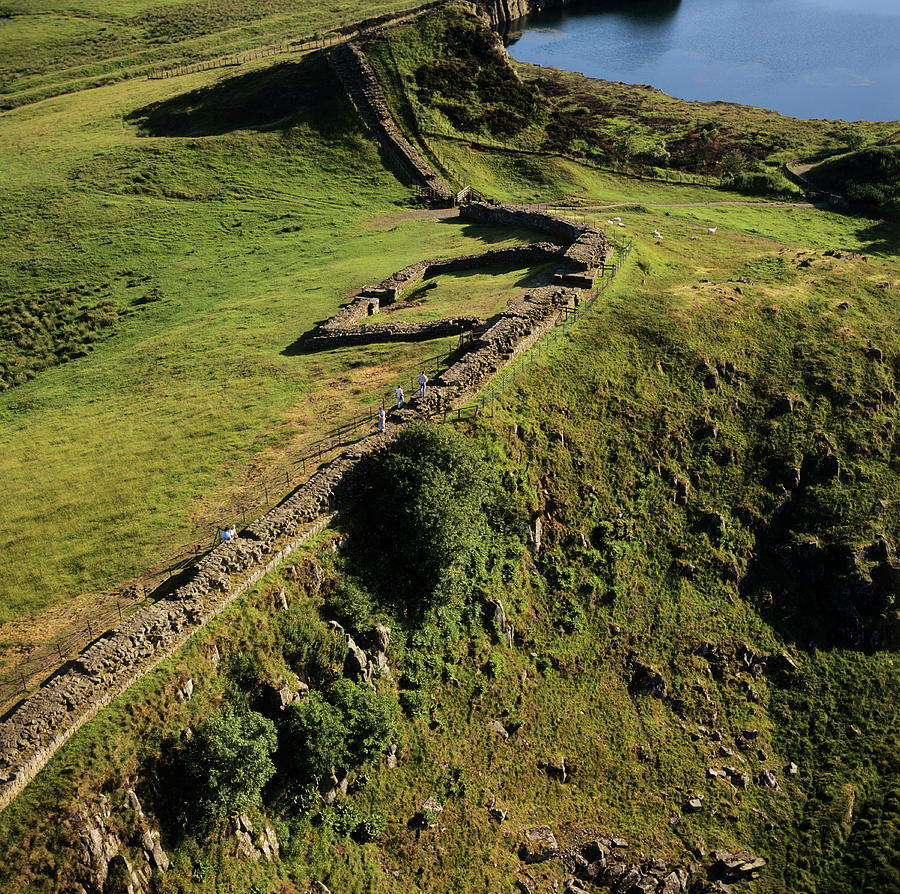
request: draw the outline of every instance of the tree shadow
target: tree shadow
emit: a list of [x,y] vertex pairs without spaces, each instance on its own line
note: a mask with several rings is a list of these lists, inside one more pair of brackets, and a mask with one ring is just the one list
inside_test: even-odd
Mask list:
[[265,130],[284,127],[304,122],[321,131],[333,131],[344,116],[335,113],[335,103],[342,101],[347,104],[343,89],[336,89],[337,82],[323,54],[316,52],[298,62],[288,62],[229,78],[211,86],[181,94],[134,110],[126,116],[126,120],[137,125],[141,134],[150,136],[185,137],[220,135],[236,130]]

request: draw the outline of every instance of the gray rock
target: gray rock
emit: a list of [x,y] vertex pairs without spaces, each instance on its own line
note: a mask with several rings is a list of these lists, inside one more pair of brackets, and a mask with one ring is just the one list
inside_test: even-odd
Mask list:
[[702,811],[703,807],[702,800],[698,797],[687,800],[683,807],[684,812],[689,813],[694,813]]
[[398,764],[397,751],[397,745],[393,743],[389,745],[385,755],[385,765],[388,769],[392,769],[396,768]]
[[509,741],[509,732],[499,721],[493,720],[486,721],[486,726],[490,731],[494,732],[501,737],[504,742]]
[[756,775],[755,780],[756,784],[762,787],[777,791],[780,789],[776,778],[770,770],[762,770]]
[[546,825],[541,825],[524,830],[523,834],[524,840],[520,847],[520,857],[526,863],[538,863],[557,856],[559,849],[557,841],[550,827]]
[[375,643],[378,651],[386,653],[387,652],[391,637],[391,628],[385,625],[378,624],[374,627]]

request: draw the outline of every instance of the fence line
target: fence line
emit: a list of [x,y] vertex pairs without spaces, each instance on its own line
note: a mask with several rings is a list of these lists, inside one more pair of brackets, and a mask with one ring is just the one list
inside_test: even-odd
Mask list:
[[[307,445],[299,455],[294,455],[283,470],[252,482],[254,496],[222,510],[216,523],[210,522],[194,529],[196,539],[169,556],[162,567],[147,572],[125,590],[98,596],[91,604],[90,618],[75,630],[52,642],[39,647],[17,662],[14,670],[0,674],[0,707],[28,691],[30,683],[38,674],[45,675],[54,671],[66,660],[74,656],[92,641],[133,612],[152,594],[159,596],[175,585],[159,590],[178,572],[189,568],[218,544],[220,530],[225,519],[231,519],[239,530],[278,504],[300,484],[308,479],[328,456],[370,434],[375,428],[377,410],[396,403],[395,391],[391,389],[377,396],[368,410],[356,413],[348,420],[334,427],[321,438]],[[462,336],[449,349],[420,361],[413,370],[402,371],[396,378],[410,396],[418,391],[417,375],[423,370],[432,378],[448,364],[466,341]]]
[[491,383],[489,388],[483,391],[474,402],[444,414],[443,421],[459,421],[466,418],[475,418],[489,407],[493,416],[493,405],[509,385],[517,381],[527,368],[540,357],[545,355],[551,346],[568,330],[569,326],[575,324],[611,284],[621,267],[632,251],[633,243],[630,239],[624,243],[617,245],[617,257],[613,263],[604,266],[602,275],[599,281],[590,292],[588,296],[575,305],[562,308],[552,328],[516,360],[497,375]]
[[213,69],[238,66],[257,59],[326,47],[349,40],[358,35],[358,31],[354,30],[344,34],[318,37],[314,36],[296,41],[286,41],[281,43],[242,52],[233,53],[211,59],[164,68],[151,70],[147,75],[147,79],[165,79]]

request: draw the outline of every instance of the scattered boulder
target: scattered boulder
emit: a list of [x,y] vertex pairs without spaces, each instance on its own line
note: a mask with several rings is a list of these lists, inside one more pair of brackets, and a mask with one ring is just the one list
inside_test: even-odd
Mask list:
[[486,721],[486,727],[491,731],[496,733],[504,742],[508,741],[510,735],[508,731],[499,721],[493,720]]
[[556,856],[559,851],[558,843],[549,825],[540,825],[524,830],[523,834],[524,840],[520,847],[520,857],[527,864],[541,862]]
[[633,675],[629,688],[629,692],[647,694],[661,699],[667,696],[667,686],[661,673],[650,665],[636,659],[633,663]]
[[754,781],[758,786],[777,791],[780,790],[776,777],[772,771],[763,769],[757,774]]
[[391,628],[385,625],[378,624],[374,627],[375,643],[377,650],[385,653],[387,652],[391,637]]
[[710,881],[728,884],[759,878],[761,869],[767,864],[764,859],[756,856],[747,851],[739,851],[734,853],[719,850],[713,852],[712,856],[714,861],[708,871],[708,877]]

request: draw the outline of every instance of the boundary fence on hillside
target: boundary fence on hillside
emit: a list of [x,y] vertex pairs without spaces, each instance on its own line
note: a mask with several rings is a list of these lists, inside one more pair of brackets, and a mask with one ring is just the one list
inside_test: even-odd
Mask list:
[[[377,410],[396,403],[395,389],[391,389],[378,396],[366,410],[356,412],[349,419],[330,429],[321,438],[305,446],[299,454],[293,453],[282,469],[269,473],[250,483],[250,496],[225,508],[206,523],[195,526],[190,541],[170,554],[160,566],[147,571],[122,590],[97,595],[91,602],[89,617],[64,635],[25,654],[16,663],[15,668],[0,673],[0,711],[17,696],[26,694],[35,678],[46,676],[145,603],[148,598],[158,598],[174,588],[173,575],[189,568],[218,544],[220,529],[230,521],[240,530],[284,500],[299,485],[306,481],[324,461],[375,430]],[[464,343],[465,332],[447,350],[424,359],[415,368],[399,371],[396,381],[403,386],[409,397],[418,391],[417,375],[423,370],[432,378],[448,365]]]
[[[377,410],[395,405],[395,389],[391,388],[379,395],[367,410],[359,412],[292,456],[283,470],[270,474],[252,483],[252,496],[220,513],[218,521],[196,526],[194,540],[169,556],[163,565],[146,573],[124,590],[100,595],[92,602],[90,615],[81,626],[23,656],[14,669],[0,674],[0,712],[18,696],[27,694],[36,677],[45,677],[151,598],[157,598],[174,588],[173,575],[191,566],[219,543],[219,530],[226,521],[232,521],[239,530],[284,500],[328,458],[375,431]],[[499,373],[477,400],[457,410],[444,413],[442,422],[450,422],[476,416],[497,401],[502,391],[517,380],[529,365],[545,353],[584,313],[608,287],[633,248],[630,240],[617,246],[616,260],[606,267],[600,280],[576,308],[563,308],[551,329],[512,364]],[[465,331],[447,350],[420,361],[414,369],[399,373],[396,381],[404,387],[409,383],[408,397],[418,393],[418,373],[424,371],[432,379],[448,367],[477,334]],[[586,218],[566,210],[569,216]]]
[[147,79],[165,79],[219,68],[234,67],[262,58],[328,47],[349,40],[358,35],[358,31],[352,30],[345,34],[316,35],[293,41],[286,41],[242,52],[235,52],[205,60],[152,70],[147,75]]

